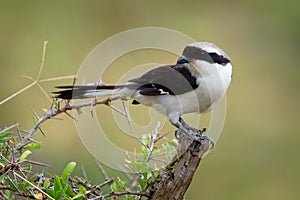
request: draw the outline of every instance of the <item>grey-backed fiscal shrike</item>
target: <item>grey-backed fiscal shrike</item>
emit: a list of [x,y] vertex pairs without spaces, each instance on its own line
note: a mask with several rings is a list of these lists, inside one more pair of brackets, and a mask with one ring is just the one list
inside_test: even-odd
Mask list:
[[167,115],[171,123],[195,140],[199,140],[203,139],[204,135],[197,136],[188,132],[193,128],[185,123],[180,116],[187,113],[206,113],[215,107],[225,94],[231,82],[232,70],[231,60],[224,51],[212,43],[204,42],[196,42],[188,45],[184,50],[181,57],[178,59],[176,64],[158,67],[147,72],[143,76],[129,80],[125,85],[85,85],[63,86],[57,86],[63,90],[55,92],[56,98],[69,99],[73,99],[92,98],[100,96],[108,96],[117,95],[133,99],[133,104],[143,104],[148,106],[159,105],[164,109],[163,113]]

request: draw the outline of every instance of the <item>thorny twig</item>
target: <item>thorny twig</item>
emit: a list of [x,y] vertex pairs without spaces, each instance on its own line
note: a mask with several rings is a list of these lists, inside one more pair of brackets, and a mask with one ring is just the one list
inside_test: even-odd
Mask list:
[[61,107],[61,104],[62,100],[58,99],[53,99],[53,101],[51,105],[49,110],[41,117],[39,117],[38,121],[30,130],[26,131],[27,135],[23,137],[22,138],[19,142],[15,148],[15,150],[19,150],[20,149],[26,145],[31,142],[30,139],[34,133],[38,130],[41,130],[41,126],[42,126],[44,122],[55,117],[60,114],[64,113],[70,116],[69,112],[67,111],[74,110],[78,110],[82,108],[91,106],[91,105],[95,106],[99,104],[102,104],[107,105],[107,102],[113,100],[122,99],[122,97],[120,96],[115,96],[108,99],[97,100],[93,100],[86,102],[85,102],[78,104],[71,104],[67,100],[65,105]]
[[105,179],[106,180],[110,179],[109,178],[108,174],[107,173],[100,162],[96,160],[95,161],[96,163],[98,168],[100,171],[102,175]]
[[67,76],[57,77],[42,79],[41,78],[42,71],[45,63],[46,53],[48,41],[44,41],[43,45],[43,49],[41,61],[38,73],[36,77],[37,78],[32,78],[31,76],[23,75],[23,77],[28,79],[32,81],[33,82],[29,84],[23,88],[14,93],[8,97],[1,101],[0,100],[0,105],[1,105],[17,96],[18,95],[26,91],[30,88],[36,85],[38,86],[38,87],[41,91],[46,97],[48,99],[51,101],[51,100],[49,97],[49,96],[45,90],[41,85],[40,83],[45,82],[60,80],[65,79],[74,79],[75,76],[73,75]]
[[149,152],[146,160],[147,163],[149,161],[153,152],[155,144],[158,140],[159,138],[159,130],[158,130],[160,126],[160,122],[158,122],[153,135],[151,135],[151,143],[149,148]]

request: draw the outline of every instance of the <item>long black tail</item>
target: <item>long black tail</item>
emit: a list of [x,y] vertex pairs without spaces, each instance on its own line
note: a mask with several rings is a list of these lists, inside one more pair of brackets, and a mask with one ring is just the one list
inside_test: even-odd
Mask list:
[[59,86],[55,87],[62,90],[60,90],[55,92],[51,92],[54,94],[54,98],[69,99],[76,99],[91,98],[99,96],[109,96],[116,92],[116,91],[125,86],[121,85],[97,85],[99,86],[91,85],[78,85],[80,86],[74,85],[76,86]]

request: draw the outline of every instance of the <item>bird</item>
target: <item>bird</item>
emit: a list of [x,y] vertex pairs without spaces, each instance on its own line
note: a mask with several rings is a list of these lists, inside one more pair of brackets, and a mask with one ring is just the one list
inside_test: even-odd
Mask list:
[[[77,85],[57,86],[59,91],[54,92],[55,98],[66,99],[82,99],[116,95],[131,99],[134,105],[142,104],[147,106],[160,105],[164,109],[158,109],[158,111],[166,115],[172,125],[181,130],[194,140],[199,141],[209,137],[203,135],[201,131],[188,125],[181,116],[188,113],[195,113],[204,114],[212,110],[218,104],[225,94],[231,82],[232,76],[232,69],[231,60],[227,54],[220,48],[214,44],[209,42],[193,42],[185,47],[182,54],[175,64],[160,66],[151,70],[136,78],[129,80],[126,84],[120,85]],[[189,130],[198,130],[200,134],[191,134]],[[215,143],[209,138],[212,144]]]

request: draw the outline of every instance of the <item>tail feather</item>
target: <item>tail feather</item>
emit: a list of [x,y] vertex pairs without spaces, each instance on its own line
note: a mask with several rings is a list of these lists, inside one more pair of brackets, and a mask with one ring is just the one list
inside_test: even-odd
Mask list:
[[54,94],[54,98],[69,99],[74,99],[91,98],[99,96],[107,96],[111,95],[117,90],[125,86],[121,85],[100,85],[96,86],[90,85],[83,85],[75,86],[77,85],[73,86],[59,86],[55,87],[63,90],[52,92]]

